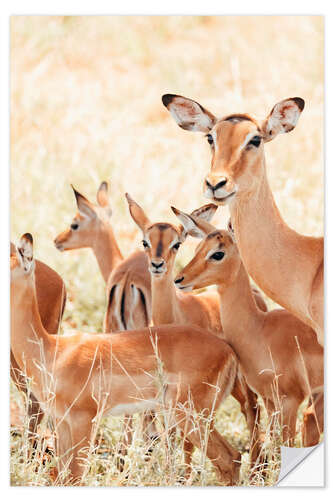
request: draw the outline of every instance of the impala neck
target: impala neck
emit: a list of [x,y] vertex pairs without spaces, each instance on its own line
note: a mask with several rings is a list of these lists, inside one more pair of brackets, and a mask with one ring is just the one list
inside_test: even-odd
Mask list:
[[[250,354],[249,346],[255,341],[257,348],[260,341],[260,330],[265,317],[265,313],[259,310],[254,299],[248,274],[241,262],[237,275],[232,283],[227,286],[222,284],[218,284],[218,291],[220,298],[220,308],[221,320],[223,327],[224,338],[234,349],[238,356],[242,359],[247,358]],[[249,332],[256,331],[256,339],[249,338]]]
[[175,310],[177,306],[177,300],[176,289],[174,284],[171,270],[166,272],[162,277],[156,279],[153,275],[151,280],[152,294],[152,319],[155,326],[174,323],[175,319]]
[[110,225],[103,223],[99,232],[93,243],[92,248],[95,255],[101,272],[105,282],[107,282],[109,276],[112,271],[123,259],[122,254],[118,246],[112,229]]
[[26,366],[28,376],[37,369],[36,362],[43,365],[46,359],[44,355],[50,351],[50,337],[44,328],[42,324],[39,312],[35,288],[34,279],[31,275],[22,286],[16,287],[11,296],[11,348],[15,358],[19,365],[20,369],[24,370]]
[[293,286],[291,277],[296,272],[295,259],[290,257],[297,255],[298,251],[302,251],[303,240],[307,238],[300,235],[290,228],[284,222],[276,205],[267,179],[265,163],[262,164],[262,175],[257,188],[254,192],[241,195],[230,204],[231,217],[240,254],[247,271],[255,281],[272,299],[285,306],[290,302],[293,292]]

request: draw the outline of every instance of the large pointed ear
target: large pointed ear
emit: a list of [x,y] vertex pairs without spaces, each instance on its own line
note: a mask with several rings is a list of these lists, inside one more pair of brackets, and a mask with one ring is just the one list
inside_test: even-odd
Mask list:
[[98,204],[102,207],[107,207],[109,204],[109,187],[108,182],[104,181],[100,184],[100,185],[96,196]]
[[280,133],[288,133],[294,129],[303,110],[305,105],[304,99],[298,97],[294,97],[283,100],[275,105],[268,116],[264,121],[261,127],[263,133],[264,141],[268,142],[274,138]]
[[103,181],[100,186],[97,192],[97,201],[100,207],[104,208],[104,209],[109,217],[111,217],[112,213],[112,209],[110,205],[109,192],[109,186],[108,182],[104,181]]
[[92,203],[80,193],[71,185],[72,188],[76,199],[77,206],[79,211],[83,216],[88,217],[92,219],[96,217],[96,212]]
[[[218,207],[217,205],[210,203],[212,204],[207,204],[191,212],[190,217],[194,217],[194,221],[197,218],[204,221],[209,222],[210,222],[214,215]],[[180,225],[179,230],[181,234],[181,239],[184,241],[187,235],[190,234],[183,225]]]
[[210,233],[215,230],[215,227],[205,220],[195,216],[187,214],[181,211],[174,207],[171,207],[172,210],[181,222],[184,228],[186,235],[190,235],[196,238],[204,238]]
[[129,206],[130,213],[134,221],[142,231],[143,233],[145,230],[151,223],[150,221],[143,210],[131,197],[128,193],[125,193],[126,198]]
[[34,265],[33,254],[33,239],[31,233],[26,233],[21,237],[17,247],[17,253],[21,267],[23,268],[26,273],[30,273],[32,270]]
[[186,130],[207,133],[212,129],[217,120],[213,114],[204,108],[197,102],[179,95],[166,94],[162,96],[162,101],[164,105],[169,111],[179,126]]

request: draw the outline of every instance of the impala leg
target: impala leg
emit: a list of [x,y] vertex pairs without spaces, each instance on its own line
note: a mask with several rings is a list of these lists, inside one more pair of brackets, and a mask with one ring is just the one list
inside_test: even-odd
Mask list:
[[290,447],[294,446],[294,442],[296,433],[296,429],[297,413],[299,405],[299,402],[294,400],[286,399],[282,404],[282,434],[283,442],[285,446],[290,446]]
[[233,390],[231,394],[239,403],[243,414],[246,420],[250,435],[250,458],[251,466],[253,466],[260,454],[261,447],[260,444],[259,428],[260,416],[260,409],[258,405],[258,399],[256,394],[248,387],[242,374],[238,372]]
[[155,413],[153,412],[148,412],[150,413],[145,413],[143,419],[143,432],[145,441],[148,442],[149,446],[147,453],[150,454],[152,453],[154,444],[157,441],[159,437],[159,433],[156,426],[155,421]]
[[24,392],[28,399],[28,407],[29,429],[29,435],[33,438],[36,433],[38,425],[39,425],[44,415],[43,411],[39,403],[34,395],[27,388],[26,379],[22,373],[11,350],[10,357],[10,374],[12,379],[19,391]]
[[302,443],[304,447],[314,446],[319,443],[320,436],[323,431],[324,427],[324,396],[323,392],[318,392],[320,393],[313,394],[313,400],[310,400],[306,409],[303,413],[302,439]]
[[82,479],[86,466],[86,461],[89,449],[92,426],[92,422],[93,416],[85,412],[78,412],[74,411],[66,419],[57,424],[56,432],[57,434],[57,453],[59,461],[59,473],[64,473],[67,469],[69,473],[68,481],[72,485],[79,485]]
[[117,466],[120,472],[123,472],[125,463],[124,457],[127,455],[128,447],[132,444],[133,438],[133,415],[124,415],[123,424],[123,434],[122,438],[119,443],[118,451],[119,457],[117,461]]
[[[216,471],[218,480],[222,482],[226,485],[235,485],[239,478],[239,472],[241,459],[241,455],[220,435],[213,425],[211,424],[207,439],[206,448],[206,455],[211,461]],[[206,430],[206,424],[199,422],[194,423],[191,418],[184,418],[184,412],[178,412],[177,417],[178,425],[181,429],[185,437],[184,444],[186,448],[186,456],[185,460],[189,460],[194,446],[201,449],[202,443],[202,436],[205,436]],[[188,441],[192,442],[192,450],[187,442]],[[191,472],[189,466],[187,472]]]

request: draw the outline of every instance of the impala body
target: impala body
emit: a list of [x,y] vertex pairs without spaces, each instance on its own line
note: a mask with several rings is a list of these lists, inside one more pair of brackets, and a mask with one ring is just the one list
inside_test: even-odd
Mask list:
[[[237,372],[237,360],[231,348],[222,340],[195,327],[179,326],[156,327],[110,335],[79,333],[69,336],[52,336],[44,329],[39,314],[36,296],[32,236],[28,233],[21,237],[16,253],[11,255],[11,348],[19,366],[32,380],[34,392],[41,403],[47,405],[57,433],[57,450],[60,473],[68,467],[72,483],[79,483],[82,478],[94,420],[105,413],[120,414],[155,408],[158,403],[175,408],[176,422],[185,438],[185,459],[188,466],[193,446],[200,446],[204,428],[195,428],[190,398],[196,411],[211,415],[231,392]],[[205,453],[212,461],[220,480],[227,484],[235,484],[238,478],[240,454],[229,445],[216,430],[212,422]],[[154,379],[161,362],[165,378],[162,403],[158,397],[159,391]]]
[[[296,421],[298,408],[305,398],[309,397],[312,403],[316,404],[318,394],[323,394],[323,349],[318,342],[314,330],[286,310],[280,309],[264,312],[258,308],[252,294],[249,277],[242,262],[232,233],[217,229],[209,223],[178,211],[179,218],[192,236],[204,238],[196,250],[194,258],[179,274],[175,280],[179,288],[187,291],[216,283],[220,299],[221,320],[224,328],[224,336],[237,355],[248,385],[263,398],[268,412],[279,411],[283,427],[283,441],[293,446],[296,429]],[[317,405],[316,444],[323,429],[323,417],[322,408]],[[306,440],[313,439],[314,433],[305,432]],[[304,442],[307,447],[314,443]]]
[[179,126],[186,130],[204,132],[211,147],[212,157],[210,171],[204,181],[204,195],[220,205],[229,204],[232,223],[242,260],[247,271],[264,292],[283,307],[287,309],[315,330],[320,344],[324,344],[324,296],[323,289],[324,257],[324,245],[323,238],[304,236],[291,229],[283,220],[277,207],[267,179],[264,144],[275,138],[278,134],[290,132],[296,125],[304,106],[303,99],[296,97],[283,100],[275,105],[265,120],[259,121],[249,114],[235,114],[217,118],[197,102],[181,96],[169,94],[162,96],[163,103],[170,112]]

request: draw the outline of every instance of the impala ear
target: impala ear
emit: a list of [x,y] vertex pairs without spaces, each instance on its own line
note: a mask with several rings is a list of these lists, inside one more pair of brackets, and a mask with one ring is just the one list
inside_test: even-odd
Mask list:
[[190,215],[201,219],[207,222],[210,222],[216,212],[218,208],[218,206],[212,203],[210,203],[192,211]]
[[131,197],[128,193],[125,193],[126,198],[129,206],[130,213],[134,221],[142,231],[143,233],[149,225],[151,225],[150,221],[143,210]]
[[79,211],[83,216],[88,217],[92,219],[96,218],[96,212],[94,207],[92,203],[80,193],[71,185],[72,188],[76,199],[77,206]]
[[275,138],[280,133],[288,133],[294,129],[303,110],[304,109],[305,103],[303,99],[298,97],[293,97],[281,101],[275,105],[268,116],[264,121],[261,127],[263,133],[264,141],[268,142]]
[[21,237],[17,247],[17,253],[20,264],[23,269],[26,273],[30,273],[33,269],[34,265],[33,254],[33,239],[31,233],[26,233]]
[[215,124],[217,120],[215,116],[195,101],[178,95],[168,94],[162,95],[162,101],[164,105],[169,111],[179,126],[186,130],[193,131],[197,131],[205,133],[209,132]]
[[204,238],[211,232],[216,228],[203,219],[182,212],[174,207],[171,207],[172,210],[181,222],[183,226],[183,231],[184,237],[188,235],[197,238]]

